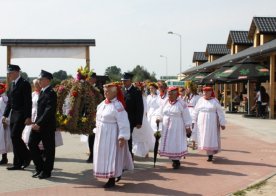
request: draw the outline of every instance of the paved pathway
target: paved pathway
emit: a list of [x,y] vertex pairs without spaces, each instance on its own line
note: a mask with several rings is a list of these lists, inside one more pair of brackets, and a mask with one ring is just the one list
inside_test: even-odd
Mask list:
[[[106,180],[95,179],[92,175],[92,164],[88,164],[83,160],[87,160],[87,145],[80,142],[78,135],[63,134],[64,140],[64,146],[57,148],[56,157],[55,170],[53,173],[53,177],[47,180],[41,180],[32,178],[33,166],[24,171],[7,171],[2,165],[0,168],[0,195],[68,195],[128,195],[132,194],[139,195],[225,195],[245,187],[276,172],[276,120],[250,119],[245,119],[237,114],[227,114],[228,125],[226,130],[222,132],[222,143],[223,151],[215,157],[214,163],[210,163],[206,161],[206,155],[202,152],[191,151],[190,155],[181,161],[182,165],[179,170],[175,170],[171,169],[171,163],[165,158],[159,158],[156,168],[153,168],[152,158],[146,159],[135,157],[135,170],[124,174],[123,179],[119,182],[115,188],[108,190],[102,188]],[[11,160],[11,153],[8,158]]]

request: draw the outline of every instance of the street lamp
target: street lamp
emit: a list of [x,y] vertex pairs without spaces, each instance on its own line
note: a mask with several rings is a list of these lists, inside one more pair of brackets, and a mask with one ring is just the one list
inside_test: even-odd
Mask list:
[[[161,58],[165,58],[166,60],[166,77],[169,77],[168,76],[168,72],[167,68],[168,64],[168,60],[167,56],[161,55],[160,56]],[[167,79],[168,79],[169,78],[167,78]]]
[[167,33],[170,34],[178,36],[180,39],[180,78],[181,80],[182,68],[182,38],[181,34],[175,33],[171,31]]

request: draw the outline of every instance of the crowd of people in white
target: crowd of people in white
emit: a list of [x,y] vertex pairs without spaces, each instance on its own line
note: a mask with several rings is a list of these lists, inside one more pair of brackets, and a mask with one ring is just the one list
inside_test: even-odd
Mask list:
[[[128,85],[125,83],[124,88],[115,83],[104,85],[104,93],[105,99],[97,106],[96,123],[96,127],[93,131],[95,135],[93,162],[94,175],[98,177],[110,179],[103,187],[108,188],[115,186],[115,180],[120,181],[123,171],[134,169],[133,162],[134,158],[133,154],[140,157],[149,157],[149,152],[153,150],[155,141],[155,133],[160,131],[161,135],[160,143],[158,152],[160,156],[168,157],[172,162],[173,169],[179,169],[181,158],[186,156],[188,152],[188,143],[192,143],[192,149],[205,150],[208,157],[207,161],[213,161],[213,155],[217,153],[221,150],[220,139],[220,130],[225,128],[226,123],[224,113],[220,104],[214,96],[213,87],[204,87],[202,92],[198,92],[196,85],[190,82],[186,82],[184,93],[177,87],[167,87],[165,82],[161,81],[157,83],[152,82],[148,83],[135,83]],[[131,112],[128,105],[127,94],[123,95],[123,91],[131,91],[131,88],[136,88],[139,93],[135,96],[141,96],[143,108],[142,113],[142,121],[137,120],[136,124],[131,122]],[[9,132],[9,126],[0,123],[0,153],[2,157],[0,164],[7,164],[7,153],[12,151],[12,147]],[[40,88],[37,81],[34,81],[34,91],[32,95],[33,106],[32,115],[33,121],[36,117],[36,109]],[[3,89],[0,95],[0,118],[2,118],[8,98],[8,97]],[[22,138],[27,145],[31,128],[26,126]],[[131,77],[122,78],[122,82],[131,82]],[[1,84],[1,88],[5,88],[5,84]],[[43,146],[41,143],[40,147],[43,151]],[[127,141],[131,140],[131,144]]]

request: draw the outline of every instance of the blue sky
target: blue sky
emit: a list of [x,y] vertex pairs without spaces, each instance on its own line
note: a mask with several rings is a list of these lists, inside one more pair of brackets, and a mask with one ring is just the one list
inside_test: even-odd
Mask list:
[[[96,39],[96,47],[91,47],[91,67],[99,74],[103,74],[108,66],[116,65],[124,71],[132,70],[137,64],[143,66],[150,72],[154,72],[159,76],[165,74],[165,59],[159,56],[164,55],[168,57],[168,75],[176,75],[179,71],[179,37],[167,34],[169,30],[182,35],[182,70],[188,69],[192,64],[192,56],[194,51],[205,51],[207,43],[221,43],[225,44],[230,30],[249,30],[253,16],[269,16],[276,17],[276,0],[233,0],[229,1],[215,0],[195,0],[191,1],[179,0],[65,0],[0,0],[0,38],[18,39],[22,38],[69,39]],[[30,76],[35,76],[39,75],[41,68],[53,72],[63,69],[74,76],[78,66],[85,65],[85,60],[67,59],[13,59],[12,63],[19,64],[23,70]],[[6,47],[0,47],[0,75],[6,75]]]

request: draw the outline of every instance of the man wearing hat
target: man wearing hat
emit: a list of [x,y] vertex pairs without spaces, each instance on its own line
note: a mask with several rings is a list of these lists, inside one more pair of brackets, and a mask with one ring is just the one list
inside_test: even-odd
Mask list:
[[[36,172],[31,177],[37,177],[40,179],[45,179],[51,177],[51,173],[53,169],[55,156],[55,141],[56,119],[57,95],[50,85],[50,83],[53,78],[52,74],[46,71],[42,70],[41,69],[41,73],[39,77],[39,83],[42,88],[39,97],[37,104],[38,104],[37,109],[37,116],[33,125],[32,126],[32,131],[31,131],[28,145],[30,149],[34,164],[36,168]],[[43,160],[41,156],[38,144],[42,141],[44,147],[45,155],[45,160]]]
[[130,128],[131,134],[129,141],[128,139],[129,149],[133,158],[132,147],[132,133],[135,126],[138,129],[140,129],[142,125],[143,116],[144,110],[142,95],[141,91],[140,91],[132,85],[132,79],[133,75],[129,73],[124,73],[123,76],[122,80],[125,88],[124,97],[126,105],[126,111],[127,111],[130,124]]
[[[103,96],[100,89],[103,88],[98,86],[97,85],[97,76],[95,72],[92,72],[90,75],[88,82],[90,83],[92,88],[91,91],[94,95],[92,95],[95,99],[95,107],[94,109],[96,114],[97,107],[102,101],[103,100]],[[94,146],[95,134],[93,133],[88,136],[88,144],[90,153],[89,157],[86,162],[89,163],[93,163],[93,150]]]
[[9,80],[13,82],[9,93],[9,98],[5,110],[2,121],[3,124],[7,124],[7,119],[10,114],[10,124],[11,138],[13,146],[14,158],[13,162],[13,166],[6,168],[9,170],[20,170],[25,168],[29,166],[31,160],[29,151],[26,146],[26,145],[22,139],[22,133],[26,125],[30,125],[31,123],[32,100],[31,93],[31,87],[30,83],[21,77],[20,72],[20,66],[16,65],[9,64],[7,71]]

